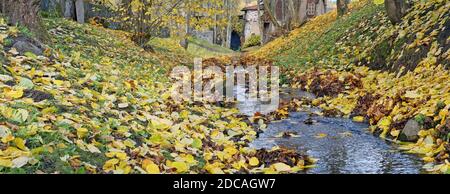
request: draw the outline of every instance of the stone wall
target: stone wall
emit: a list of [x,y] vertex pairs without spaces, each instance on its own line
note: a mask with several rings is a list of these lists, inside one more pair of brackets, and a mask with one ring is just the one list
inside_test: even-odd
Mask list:
[[[73,0],[41,0],[41,10],[51,12],[55,12],[62,16],[67,18],[71,18],[75,20],[80,17],[79,22],[83,23],[84,22],[89,21],[90,18],[98,17],[104,19],[112,18],[114,15],[114,13],[106,7],[92,4],[85,0],[84,3],[84,16],[78,15],[77,17],[76,13],[75,8],[78,5],[74,2],[80,3],[80,0],[75,1]],[[116,29],[120,27],[118,23],[111,22],[107,21],[109,22],[104,23],[104,26],[109,28]],[[72,6],[73,10],[65,10],[68,4],[65,4],[70,1],[73,2]]]
[[212,44],[214,43],[214,32],[212,30],[208,30],[206,31],[193,31],[192,33],[194,37],[207,41]]

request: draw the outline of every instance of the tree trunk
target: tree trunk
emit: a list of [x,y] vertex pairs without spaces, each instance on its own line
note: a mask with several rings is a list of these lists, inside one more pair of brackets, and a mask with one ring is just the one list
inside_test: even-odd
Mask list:
[[262,16],[263,16],[261,8],[261,1],[259,0],[257,0],[257,4],[258,18],[258,23],[260,31],[260,45],[264,45],[265,36],[264,29],[264,22]]
[[42,25],[39,15],[40,3],[41,0],[4,0],[3,2],[6,8],[4,14],[9,17],[9,22],[11,25],[15,25],[19,24],[24,26],[34,33],[36,37],[42,41],[47,41],[48,37],[46,32]]
[[307,15],[306,10],[307,12],[307,6],[308,0],[301,0],[300,2],[298,14],[299,14],[299,21],[301,24],[305,22],[307,19]]
[[64,3],[63,8],[64,6],[63,11],[63,15],[65,18],[74,20],[76,19],[75,14],[75,4],[73,0],[65,0]]
[[5,7],[6,1],[7,0],[2,0],[1,4],[2,2],[1,12],[4,14],[6,10],[6,5]]
[[[289,30],[289,24],[290,26],[289,22],[291,22],[287,19],[290,19],[289,12],[286,8],[287,7],[286,4],[286,0],[281,0],[281,16],[280,20],[282,21],[282,24],[284,28],[285,29]],[[277,15],[276,13],[275,15]]]
[[337,10],[338,16],[342,16],[346,14],[348,11],[348,6],[349,0],[337,0]]
[[231,42],[232,26],[232,14],[231,12],[233,4],[229,1],[231,0],[226,0],[227,3],[226,6],[228,20],[227,29],[226,27],[227,32],[226,36],[226,48],[231,48]]
[[[185,13],[185,34],[183,38],[180,42],[180,44],[184,49],[188,49],[188,45],[189,43],[188,38],[191,34],[190,22],[191,20],[191,12],[190,8],[186,8]],[[186,2],[188,3],[190,2]],[[189,4],[185,4],[187,5]]]
[[324,0],[319,0],[319,4],[318,2],[316,10],[316,15],[321,15],[325,13],[326,11],[326,2],[325,4]]
[[264,0],[264,8],[266,13],[268,14],[269,18],[274,26],[275,26],[276,30],[283,28],[281,26],[273,14],[271,9],[270,8],[270,4],[269,0]]
[[84,4],[84,0],[76,0],[75,4],[76,10],[76,17],[78,22],[81,23],[85,23],[85,15]]
[[218,20],[218,16],[216,13],[214,16],[214,23],[215,23],[213,31],[214,32],[213,35],[213,42],[214,44],[218,44],[218,24],[217,26]]
[[400,23],[402,18],[406,13],[409,7],[409,4],[403,0],[385,0],[385,6],[388,17],[393,24],[395,24]]
[[294,2],[293,0],[288,0],[287,10],[288,8],[287,17],[287,24],[289,25],[288,28],[290,30],[298,26],[299,25],[295,7]]

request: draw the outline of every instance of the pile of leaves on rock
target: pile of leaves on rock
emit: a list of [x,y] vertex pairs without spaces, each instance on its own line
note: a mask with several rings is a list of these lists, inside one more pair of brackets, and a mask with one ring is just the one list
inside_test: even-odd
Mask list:
[[240,116],[238,110],[212,106],[207,104],[201,105],[174,102],[164,87],[167,67],[180,62],[166,55],[151,54],[136,46],[129,39],[127,33],[79,24],[64,20],[46,20],[52,39],[52,49],[44,48],[41,56],[30,52],[22,52],[12,46],[16,39],[24,35],[18,28],[5,25],[4,19],[0,19],[0,62],[0,167],[0,173],[292,173],[302,170],[312,164],[312,160],[304,155],[281,148],[270,150],[255,150],[248,147],[248,143],[256,138],[257,133],[247,118]]
[[[409,152],[422,155],[428,170],[432,172],[450,173],[450,164],[449,160],[450,148],[450,120],[449,116],[450,102],[450,86],[447,81],[450,77],[448,69],[450,58],[450,31],[449,27],[450,17],[450,2],[437,0],[417,1],[401,23],[395,26],[381,22],[375,31],[379,36],[370,36],[360,31],[372,31],[371,20],[366,19],[355,23],[357,27],[346,30],[348,33],[337,40],[339,45],[337,58],[348,58],[343,62],[348,65],[343,68],[341,59],[336,62],[325,62],[312,69],[301,72],[294,70],[285,72],[289,78],[292,87],[304,89],[313,93],[320,97],[310,103],[323,109],[323,114],[327,116],[339,116],[350,117],[356,122],[370,122],[371,126],[370,130],[384,138],[413,143],[403,143],[401,148]],[[385,13],[378,13],[376,18],[387,21]],[[353,66],[352,62],[357,61],[359,65]],[[362,44],[355,44],[354,38]],[[333,49],[331,56],[337,53]],[[353,12],[347,17],[352,18]],[[383,50],[384,54],[380,55]]]

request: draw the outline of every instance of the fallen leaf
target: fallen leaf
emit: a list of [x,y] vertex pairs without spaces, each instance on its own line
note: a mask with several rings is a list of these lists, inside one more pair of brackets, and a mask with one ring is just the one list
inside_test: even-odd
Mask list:
[[27,78],[23,78],[23,76],[20,80],[19,84],[17,85],[25,89],[28,89],[29,90],[33,88],[34,86],[33,82],[29,79]]
[[13,160],[12,161],[12,167],[15,168],[20,168],[26,165],[30,159],[31,158],[24,156],[22,156],[17,158]]
[[360,122],[361,123],[365,121],[365,118],[361,116],[355,116],[357,117],[353,117],[353,121],[356,122]]
[[77,134],[78,138],[83,138],[87,136],[88,132],[89,132],[87,128],[78,128],[77,130]]
[[22,89],[17,89],[19,90],[11,90],[7,92],[5,92],[5,96],[9,98],[16,99],[21,98],[23,95],[24,94]]
[[405,95],[406,98],[411,98],[412,99],[421,97],[421,95],[416,92],[418,91],[407,91]]
[[189,168],[186,163],[182,162],[171,162],[170,166],[168,167],[175,168],[177,173],[184,173],[188,171],[189,169]]
[[142,166],[144,170],[145,169],[147,173],[152,174],[160,174],[160,170],[158,166],[152,161],[148,159],[146,159],[142,162]]
[[277,172],[289,172],[291,171],[291,167],[288,165],[284,163],[276,163],[272,165]]
[[97,147],[92,144],[89,144],[85,147],[92,153],[101,153],[101,152]]
[[328,135],[324,133],[320,133],[316,135],[315,138],[319,139],[326,138]]
[[252,157],[251,159],[250,157],[249,164],[252,166],[258,166],[259,165],[259,161],[258,158],[254,157]]
[[1,159],[0,157],[0,166],[7,167],[12,167],[14,165],[12,161],[7,159]]

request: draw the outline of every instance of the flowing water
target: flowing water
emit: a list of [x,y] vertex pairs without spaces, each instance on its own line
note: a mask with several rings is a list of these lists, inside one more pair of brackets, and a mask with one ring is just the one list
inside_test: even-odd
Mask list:
[[[250,144],[254,148],[264,148],[269,149],[275,146],[281,146],[298,150],[318,160],[315,167],[305,171],[305,173],[312,174],[413,174],[423,173],[421,159],[415,155],[403,153],[397,149],[396,145],[385,141],[373,135],[367,130],[369,125],[361,123],[356,123],[349,119],[341,118],[329,118],[321,116],[315,116],[310,112],[316,110],[312,110],[308,112],[302,112],[290,113],[290,117],[285,120],[270,123],[264,133],[260,134],[259,138]],[[236,106],[245,114],[250,115],[260,111],[258,102],[241,102]],[[313,95],[296,90],[295,95],[305,96],[313,98]],[[296,134],[291,137],[279,137],[281,133],[287,133],[292,134]]]

